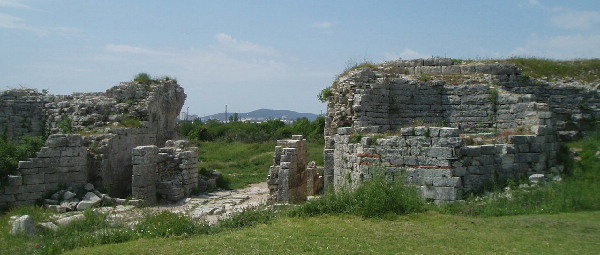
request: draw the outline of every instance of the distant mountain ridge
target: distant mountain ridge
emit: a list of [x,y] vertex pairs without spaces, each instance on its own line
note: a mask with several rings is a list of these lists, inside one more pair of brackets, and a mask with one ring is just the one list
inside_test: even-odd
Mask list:
[[[259,110],[252,111],[247,113],[238,113],[238,117],[240,121],[244,120],[261,121],[272,119],[291,120],[295,120],[299,118],[306,118],[311,121],[314,121],[318,116],[317,114],[309,113],[299,113],[294,111],[286,110],[259,109]],[[225,112],[211,115],[204,117],[207,119],[225,120]],[[234,115],[234,112],[227,112],[227,118]]]

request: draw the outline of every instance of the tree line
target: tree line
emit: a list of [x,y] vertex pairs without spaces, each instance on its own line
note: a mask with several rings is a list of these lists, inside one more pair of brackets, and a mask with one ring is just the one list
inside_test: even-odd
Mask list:
[[232,121],[225,123],[215,120],[210,120],[203,122],[198,120],[180,123],[180,134],[191,140],[206,141],[239,142],[247,143],[272,142],[281,139],[289,139],[293,135],[302,135],[309,141],[324,143],[323,133],[325,122],[325,118],[321,116],[311,122],[306,118],[299,118],[291,124],[287,124],[279,119],[274,119],[259,123]]

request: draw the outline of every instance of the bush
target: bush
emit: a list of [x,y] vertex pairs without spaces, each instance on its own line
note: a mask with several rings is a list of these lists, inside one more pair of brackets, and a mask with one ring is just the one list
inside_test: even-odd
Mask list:
[[154,81],[149,74],[145,73],[139,73],[134,77],[133,81],[137,82],[141,84],[145,84],[145,85],[149,84]]
[[6,178],[11,174],[15,173],[18,167],[18,162],[35,156],[35,154],[44,146],[45,141],[42,137],[22,136],[18,142],[12,142],[7,140],[6,138],[0,137],[0,188],[6,182]]
[[373,179],[365,182],[354,191],[330,192],[318,199],[308,201],[296,208],[291,209],[289,213],[292,216],[315,216],[323,214],[351,214],[367,218],[380,217],[390,213],[397,214],[406,214],[416,212],[424,211],[424,202],[416,188],[412,186],[406,185],[400,180],[394,181],[386,181],[381,177],[377,177]]

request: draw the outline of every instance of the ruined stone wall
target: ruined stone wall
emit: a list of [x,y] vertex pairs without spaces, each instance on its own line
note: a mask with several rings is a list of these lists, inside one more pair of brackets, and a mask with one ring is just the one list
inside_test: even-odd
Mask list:
[[[332,86],[332,94],[329,98],[325,130],[325,184],[332,183],[335,189],[354,188],[377,171],[382,172],[390,178],[401,175],[409,183],[420,187],[425,197],[439,201],[452,201],[460,198],[464,192],[478,191],[488,184],[518,178],[535,173],[543,173],[549,175],[556,165],[556,153],[559,141],[571,140],[600,120],[600,92],[597,85],[591,86],[574,81],[559,81],[537,80],[524,76],[516,66],[508,63],[480,63],[456,64],[450,59],[420,59],[392,61],[372,67],[353,70],[341,75]],[[453,127],[457,132],[451,137],[435,137],[438,127]],[[459,139],[450,146],[436,146],[434,139]],[[361,136],[367,136],[361,141],[351,141]],[[473,139],[477,140],[477,145],[470,145]]]
[[[0,121],[3,133],[13,139],[26,135],[42,136],[46,133],[54,134],[66,132],[76,134],[85,153],[78,156],[77,165],[79,176],[84,176],[83,182],[91,182],[97,187],[102,187],[113,197],[125,197],[131,194],[133,173],[132,152],[133,148],[143,145],[162,145],[166,140],[176,138],[177,133],[176,120],[186,96],[182,89],[174,80],[163,79],[147,84],[142,84],[135,82],[125,82],[108,90],[104,93],[75,93],[71,95],[48,95],[39,93],[35,90],[23,89],[4,91],[0,93]],[[26,167],[27,163],[20,164],[18,174],[22,179],[35,178],[36,182],[35,196],[41,194],[41,186],[55,187],[56,183],[52,180],[52,168],[57,166],[64,167],[61,162],[65,158],[60,154],[45,154],[44,149],[41,154],[50,165],[45,166],[50,170],[38,170],[49,175],[49,180],[43,180],[37,177],[26,177],[29,171],[21,172],[21,166]],[[17,195],[14,188],[8,188],[9,194],[0,192],[0,196],[9,195],[3,197],[8,206],[24,203],[30,204],[35,200],[28,189],[21,189],[25,195]],[[69,183],[69,186],[79,185],[81,180]],[[12,177],[11,185],[17,183],[18,177]],[[60,172],[59,180],[63,177],[64,173]],[[48,187],[43,191],[52,191]],[[30,159],[34,162],[39,159]]]
[[133,152],[132,197],[142,199],[148,204],[155,204],[158,199],[175,202],[191,194],[198,189],[198,172],[197,147],[189,147],[189,143],[184,140],[173,141],[168,140],[163,148],[159,148],[156,146],[139,146],[133,149]]
[[24,161],[20,161],[18,172],[14,175],[8,175],[8,184],[0,189],[0,208],[4,208],[15,205],[31,205],[37,200],[41,199],[50,192],[58,190],[60,186],[77,188],[83,186],[87,181],[86,161],[87,157],[87,150],[82,144],[81,136],[77,135],[51,135],[47,140],[45,146],[37,153],[37,157]]
[[[600,91],[595,87],[575,82],[534,80],[522,75],[516,66],[506,63],[493,63],[455,64],[449,59],[406,60],[392,61],[375,67],[353,70],[339,77],[332,86],[332,95],[329,99],[325,132],[326,137],[335,134],[338,127],[352,127],[362,129],[366,132],[385,132],[416,124],[457,127],[467,134],[495,130],[504,130],[533,125],[555,125],[559,133],[564,131],[579,133],[600,117]],[[328,138],[326,148],[332,148],[332,140]]]
[[0,135],[15,140],[19,137],[26,135],[35,136],[41,136],[44,134],[45,122],[44,107],[45,101],[42,94],[32,89],[15,89],[17,90],[12,90],[0,92]]
[[461,199],[464,193],[481,191],[485,185],[504,182],[509,179],[516,179],[536,173],[545,173],[548,168],[555,165],[558,142],[552,130],[547,126],[534,126],[532,131],[536,135],[519,135],[509,136],[505,144],[500,142],[491,144],[466,146],[457,128],[422,127],[402,128],[400,134],[391,136],[368,135],[358,141],[353,139],[354,132],[353,128],[340,128],[335,136],[334,163],[334,185],[336,190],[356,188],[364,181],[380,175],[390,180],[399,178],[408,184],[417,186],[422,192],[424,198],[440,202],[455,201]]
[[132,159],[132,151],[134,147],[145,145],[153,145],[157,143],[156,133],[152,129],[144,128],[131,129],[127,128],[117,128],[107,130],[108,133],[100,135],[89,135],[83,137],[84,143],[90,152],[87,162],[90,182],[99,187],[104,187],[108,194],[114,197],[126,197],[131,194]]
[[306,140],[300,135],[295,135],[289,140],[278,140],[274,155],[274,164],[269,168],[268,184],[270,192],[269,200],[272,202],[289,202],[296,203],[306,200],[307,188],[307,147]]

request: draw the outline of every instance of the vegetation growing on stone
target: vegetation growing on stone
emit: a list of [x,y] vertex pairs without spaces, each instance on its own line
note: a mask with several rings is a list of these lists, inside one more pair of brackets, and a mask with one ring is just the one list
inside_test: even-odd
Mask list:
[[545,77],[551,79],[550,81],[558,79],[565,79],[569,78],[585,82],[600,81],[600,59],[587,59],[564,61],[536,58],[512,58],[504,60],[514,64],[523,69],[523,74],[535,78],[541,78]]
[[133,81],[137,82],[141,84],[145,84],[145,85],[149,84],[154,81],[149,74],[145,73],[139,73],[134,77]]
[[18,162],[34,156],[40,149],[44,144],[44,139],[41,137],[23,136],[16,142],[9,141],[8,138],[0,137],[0,188],[5,183],[8,175],[14,174],[18,166]]

